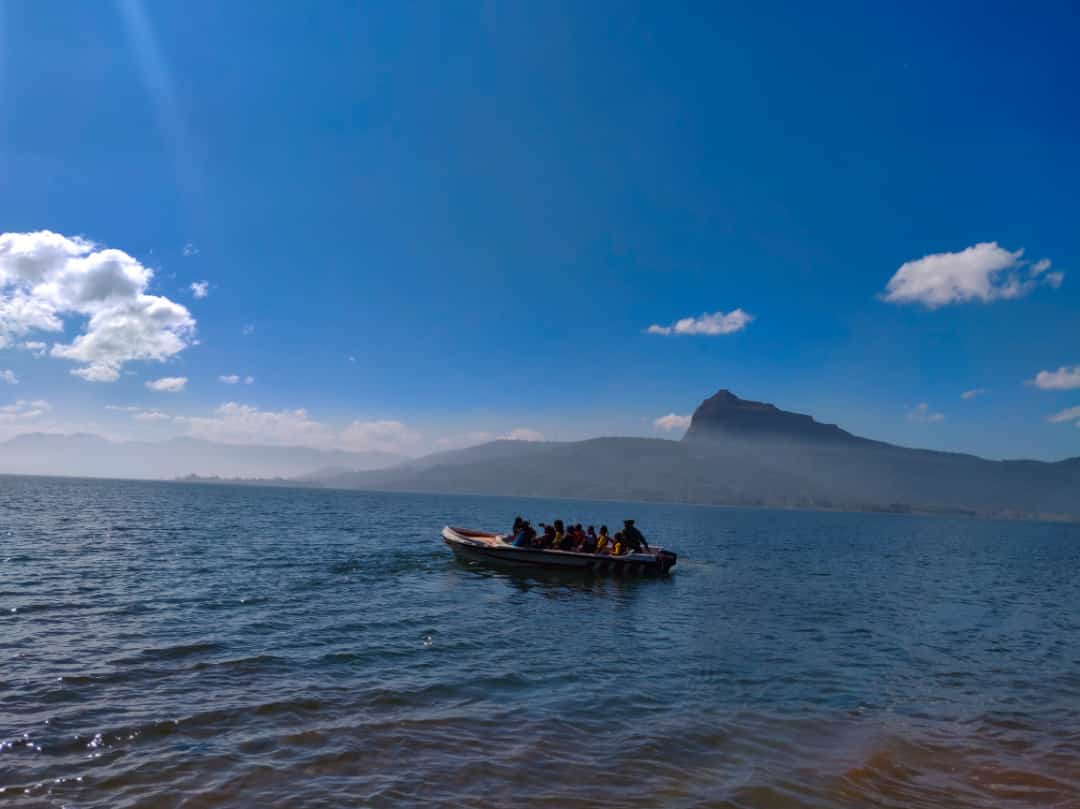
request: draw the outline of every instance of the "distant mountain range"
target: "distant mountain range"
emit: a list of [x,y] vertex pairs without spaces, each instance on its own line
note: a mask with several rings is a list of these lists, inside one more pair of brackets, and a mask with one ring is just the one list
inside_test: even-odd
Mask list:
[[380,490],[615,499],[741,505],[906,511],[1080,520],[1080,457],[1053,463],[1034,461],[992,461],[969,455],[907,448],[855,436],[834,425],[819,423],[809,416],[781,410],[769,404],[742,399],[723,389],[699,405],[682,440],[613,437],[566,443],[498,441],[462,450],[440,453],[379,470],[342,473],[314,478],[324,485]]
[[396,491],[562,497],[784,507],[803,507],[1080,520],[1080,457],[1056,462],[987,460],[971,455],[907,448],[856,436],[838,427],[721,390],[698,407],[682,440],[606,437],[574,442],[533,442],[502,440],[410,460],[388,453],[331,451],[294,447],[222,444],[181,437],[164,442],[111,442],[94,435],[27,434],[0,444],[0,472],[167,479],[183,477],[256,478],[287,477],[302,485]]
[[189,475],[228,478],[293,478],[320,470],[319,475],[333,475],[394,465],[403,461],[403,456],[381,452],[354,452],[296,447],[224,444],[186,437],[180,437],[161,442],[113,442],[96,435],[31,433],[17,436],[0,444],[0,473],[129,478],[169,479]]

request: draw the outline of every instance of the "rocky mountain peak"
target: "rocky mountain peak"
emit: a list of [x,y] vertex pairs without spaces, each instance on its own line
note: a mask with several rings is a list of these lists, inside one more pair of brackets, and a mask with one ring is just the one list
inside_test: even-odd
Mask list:
[[743,399],[726,389],[721,389],[717,393],[703,401],[695,411],[684,440],[712,440],[722,438],[763,439],[782,439],[790,441],[823,442],[849,442],[861,440],[835,425],[819,423],[808,415],[781,410],[772,404]]

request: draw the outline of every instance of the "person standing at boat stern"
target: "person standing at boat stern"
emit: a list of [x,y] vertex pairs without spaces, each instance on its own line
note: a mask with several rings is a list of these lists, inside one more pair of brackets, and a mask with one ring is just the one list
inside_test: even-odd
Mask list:
[[624,528],[622,532],[623,543],[630,552],[638,552],[651,550],[642,533],[635,527],[633,519],[624,520]]

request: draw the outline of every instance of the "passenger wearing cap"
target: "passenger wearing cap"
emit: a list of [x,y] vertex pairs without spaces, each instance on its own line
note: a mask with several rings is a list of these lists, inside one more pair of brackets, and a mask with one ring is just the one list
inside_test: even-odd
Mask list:
[[633,519],[624,520],[624,528],[622,532],[622,538],[624,546],[631,552],[641,552],[643,549],[647,551],[650,550],[649,545],[640,531],[635,527]]

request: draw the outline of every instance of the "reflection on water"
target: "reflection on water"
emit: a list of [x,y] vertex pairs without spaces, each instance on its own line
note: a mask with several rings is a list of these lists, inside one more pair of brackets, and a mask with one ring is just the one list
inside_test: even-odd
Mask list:
[[454,558],[453,563],[455,567],[478,577],[495,579],[526,592],[533,591],[554,597],[561,593],[588,593],[600,597],[630,597],[641,587],[651,588],[673,586],[675,580],[671,576],[655,577],[600,575],[586,574],[580,571],[537,568],[517,568],[510,566],[489,566],[479,562]]
[[[926,807],[1080,807],[1080,532],[1077,527],[898,517],[224,487],[5,478],[0,496],[0,806],[465,806]],[[651,537],[680,551],[679,565],[668,579],[627,579],[489,569],[456,562],[437,536],[444,523],[499,528],[516,514],[572,514],[577,521],[614,524],[633,515]]]

